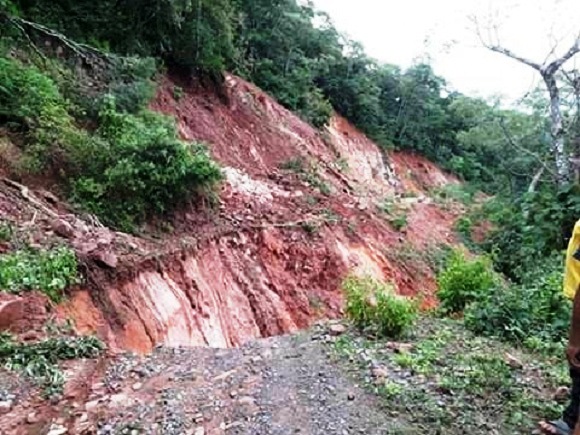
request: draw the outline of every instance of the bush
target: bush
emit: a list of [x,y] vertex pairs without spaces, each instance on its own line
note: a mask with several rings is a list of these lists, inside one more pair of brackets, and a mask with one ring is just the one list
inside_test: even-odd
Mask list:
[[64,289],[79,282],[76,257],[73,251],[68,248],[61,247],[50,250],[20,250],[8,254],[0,255],[0,290],[16,293],[35,290],[41,291],[55,302],[62,300]]
[[417,316],[417,305],[415,301],[406,298],[395,294],[392,285],[378,282],[370,278],[348,277],[343,284],[343,288],[346,294],[346,313],[357,326],[363,329],[368,330],[380,336],[395,338],[402,336],[415,321]]
[[[187,199],[201,193],[221,179],[221,171],[202,146],[179,140],[176,127],[170,119],[146,110],[134,114],[128,113],[141,107],[146,97],[141,91],[134,95],[124,87],[120,109],[115,95],[108,95],[102,102],[97,121],[98,127],[93,133],[79,127],[73,115],[74,108],[61,94],[55,83],[36,68],[14,60],[0,59],[0,117],[17,124],[28,131],[23,165],[25,169],[36,171],[49,171],[58,176],[69,191],[71,199],[82,208],[96,214],[108,225],[131,232],[136,225],[153,216],[166,213]],[[153,66],[146,62],[127,62],[122,69],[128,87],[134,78],[141,77],[140,83],[147,87],[146,79]]]
[[441,310],[447,314],[460,313],[470,303],[486,295],[495,285],[497,280],[492,268],[490,261],[485,258],[477,258],[473,260],[469,260],[459,251],[454,251],[449,258],[446,267],[437,275],[438,289],[437,295],[441,303]]
[[333,112],[333,107],[318,88],[314,88],[314,89],[306,93],[302,101],[299,106],[299,113],[304,119],[316,128],[321,128],[328,124]]
[[575,184],[571,184],[565,187],[557,188],[550,186],[545,186],[537,192],[527,193],[516,203],[512,200],[499,197],[487,203],[485,211],[489,220],[494,224],[495,230],[489,234],[482,246],[485,250],[493,254],[496,268],[514,281],[520,283],[526,279],[530,263],[534,259],[550,257],[554,251],[559,251],[565,249],[570,235],[576,221],[580,215],[580,188]]
[[468,307],[465,312],[465,322],[467,327],[477,333],[496,337],[533,348],[559,346],[566,339],[570,323],[571,311],[571,303],[564,296],[562,290],[562,266],[561,256],[555,255],[544,260],[542,267],[531,267],[527,277],[524,283],[501,286],[495,286],[492,291],[484,295]]
[[0,221],[0,242],[9,242],[12,238],[14,231],[12,226],[9,222]]
[[43,117],[55,106],[60,109],[58,114],[65,118],[67,117],[65,101],[60,94],[58,88],[50,78],[43,74],[35,67],[25,65],[15,60],[7,58],[0,58],[0,115],[11,121],[32,125],[43,121]]
[[103,71],[97,79],[105,84],[99,95],[95,98],[91,94],[90,90],[76,89],[72,91],[85,109],[92,117],[96,117],[109,97],[113,95],[118,112],[136,113],[145,109],[155,94],[155,83],[153,79],[158,70],[155,60],[151,58],[127,57],[116,57],[113,64],[107,71]]
[[20,162],[24,169],[35,172],[39,172],[49,169],[57,169],[66,172],[71,165],[70,158],[75,149],[82,149],[90,139],[89,135],[77,127],[73,118],[70,114],[74,107],[63,97],[54,81],[35,67],[22,64],[18,61],[0,57],[0,120],[4,119],[10,126],[26,133],[26,143],[24,161]]
[[100,116],[100,127],[97,133],[105,142],[109,149],[96,150],[91,162],[73,184],[73,198],[78,204],[102,217],[106,223],[127,230],[132,230],[134,225],[152,216],[166,213],[189,197],[215,184],[221,177],[221,171],[200,144],[189,144],[178,139],[175,127],[168,118],[146,111],[136,115],[117,112],[114,99],[111,98]]

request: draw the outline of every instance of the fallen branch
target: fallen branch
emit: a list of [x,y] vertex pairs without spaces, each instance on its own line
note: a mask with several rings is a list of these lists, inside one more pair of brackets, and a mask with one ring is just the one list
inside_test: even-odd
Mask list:
[[53,218],[59,218],[58,214],[43,204],[31,193],[29,188],[15,181],[11,180],[7,178],[1,178],[2,181],[9,186],[19,190],[21,196],[25,199],[35,207],[47,215]]
[[20,18],[3,14],[1,17],[10,24],[14,26],[17,30],[21,32],[35,52],[45,60],[46,57],[33,41],[31,37],[31,30],[39,33],[49,38],[56,40],[70,50],[89,65],[92,58],[97,58],[105,61],[109,63],[113,63],[114,57],[91,46],[73,41],[60,33],[43,25]]

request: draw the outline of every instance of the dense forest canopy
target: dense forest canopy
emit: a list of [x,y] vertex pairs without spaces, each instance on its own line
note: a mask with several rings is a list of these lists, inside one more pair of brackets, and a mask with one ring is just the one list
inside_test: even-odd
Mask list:
[[[556,184],[554,164],[550,151],[551,143],[547,98],[543,90],[527,96],[523,110],[508,110],[497,104],[450,91],[444,79],[436,74],[429,64],[417,64],[405,70],[393,65],[381,64],[368,56],[361,45],[340,33],[326,14],[315,9],[312,3],[288,0],[0,0],[5,20],[17,17],[55,29],[75,41],[93,46],[103,51],[126,56],[152,57],[161,60],[168,67],[216,78],[227,69],[255,83],[317,128],[326,125],[334,109],[386,149],[408,149],[422,154],[440,164],[477,188],[495,196],[495,205],[486,217],[493,220],[499,230],[486,248],[497,256],[499,267],[515,279],[514,267],[533,252],[549,256],[563,248],[571,225],[580,213],[575,180]],[[566,148],[571,152],[578,148],[578,83],[558,75],[562,88],[570,91],[562,93]]]

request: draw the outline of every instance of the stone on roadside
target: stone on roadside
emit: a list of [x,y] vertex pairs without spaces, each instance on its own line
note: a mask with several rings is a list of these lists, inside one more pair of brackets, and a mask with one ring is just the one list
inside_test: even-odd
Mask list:
[[0,415],[5,414],[11,411],[13,404],[13,402],[9,400],[4,400],[6,401],[0,401]]
[[345,325],[339,324],[333,324],[329,326],[329,334],[332,336],[339,336],[345,333],[347,329]]

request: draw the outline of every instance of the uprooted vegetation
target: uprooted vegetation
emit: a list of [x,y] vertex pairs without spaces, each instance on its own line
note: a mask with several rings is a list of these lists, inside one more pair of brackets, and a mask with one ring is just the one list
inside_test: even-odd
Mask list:
[[66,380],[65,375],[59,367],[59,361],[86,358],[96,358],[104,351],[104,344],[94,337],[78,337],[62,336],[50,337],[33,343],[20,343],[7,333],[1,333],[0,338],[0,361],[8,369],[17,371],[25,375],[35,384],[42,388],[44,395],[48,397],[61,393]]

